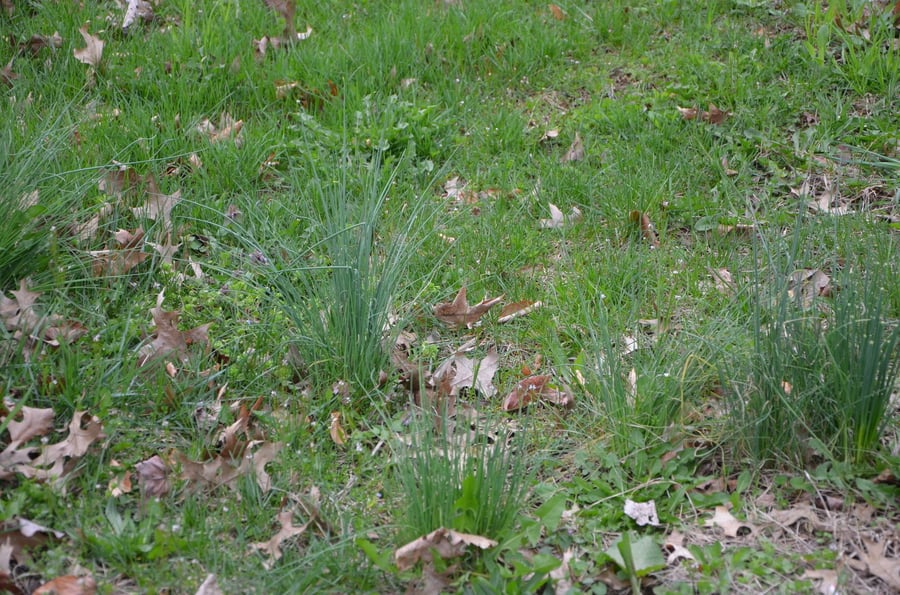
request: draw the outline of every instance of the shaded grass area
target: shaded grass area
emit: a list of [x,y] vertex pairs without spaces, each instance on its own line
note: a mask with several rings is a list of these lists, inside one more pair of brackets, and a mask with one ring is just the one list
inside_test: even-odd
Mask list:
[[[193,592],[210,572],[226,592],[397,591],[430,579],[448,590],[529,592],[571,586],[579,592],[628,591],[638,582],[662,592],[808,590],[832,581],[846,591],[891,590],[863,539],[896,543],[898,228],[897,26],[886,3],[625,2],[397,2],[298,5],[294,24],[310,37],[275,48],[284,20],[264,3],[172,2],[154,6],[155,17],[121,31],[123,11],[113,3],[16,5],[0,22],[12,41],[0,51],[0,63],[9,64],[0,119],[0,286],[4,292],[1,356],[6,448],[17,407],[52,408],[60,431],[78,410],[97,416],[105,432],[59,484],[3,471],[2,519],[25,518],[64,533],[10,572],[23,593],[58,576],[91,574],[102,592]],[[440,526],[494,538],[497,547],[400,571],[390,558],[397,547]],[[476,328],[448,329],[431,315],[434,304],[451,301],[463,285],[474,304],[484,295],[543,303],[543,307],[503,325],[492,310]],[[470,339],[478,361],[497,348],[496,396],[469,389],[450,395],[427,376]],[[260,443],[280,445],[265,481],[254,471],[220,486],[190,469]],[[576,397],[572,411],[535,403],[519,413],[501,413],[502,397],[531,374],[546,374]],[[691,553],[662,566],[607,551],[622,534],[637,530],[669,555],[677,544]],[[625,499],[655,501],[662,527],[640,527],[622,511]],[[745,533],[703,525],[718,505],[757,525]],[[170,488],[157,494],[140,466],[156,454],[166,463]],[[76,60],[81,27],[106,43],[99,63]],[[264,545],[282,529],[281,511],[292,511],[297,532],[274,553]],[[39,295],[28,319],[14,291],[25,277]],[[775,514],[805,506],[819,516],[802,527]],[[181,313],[166,343],[154,308]],[[550,204],[581,215],[549,229]],[[684,110],[712,111],[728,112],[719,123],[683,117]],[[121,241],[116,232],[141,228],[146,239],[134,246]],[[170,214],[156,213],[150,204],[179,193]],[[584,159],[563,159],[577,135],[584,143]],[[84,330],[54,344],[54,337],[77,322]],[[428,405],[452,405],[433,421]],[[58,31],[60,43],[28,41]],[[210,323],[207,340],[189,331]]]

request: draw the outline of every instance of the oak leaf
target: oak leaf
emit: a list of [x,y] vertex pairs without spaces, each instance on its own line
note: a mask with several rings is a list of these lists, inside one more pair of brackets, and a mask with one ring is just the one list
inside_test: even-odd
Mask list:
[[94,595],[96,592],[96,581],[90,576],[82,576],[66,575],[52,580],[44,584],[34,591],[32,595]]
[[246,446],[240,459],[231,459],[220,454],[210,461],[200,462],[192,461],[182,454],[177,452],[173,455],[175,461],[181,465],[181,478],[197,482],[197,487],[216,488],[224,484],[235,489],[238,480],[242,475],[252,474],[261,490],[267,493],[271,488],[271,479],[265,470],[265,465],[272,461],[283,445],[279,443],[274,443],[262,441],[253,441]]
[[574,407],[574,397],[568,388],[555,388],[550,384],[551,376],[547,375],[534,375],[519,381],[511,392],[505,398],[501,408],[506,412],[519,410],[538,400],[543,400],[569,409]]
[[442,527],[397,549],[394,555],[396,567],[401,571],[409,570],[421,561],[427,564],[433,563],[433,555],[437,554],[442,560],[462,556],[469,545],[484,549],[488,549],[497,545],[497,541],[481,536],[462,533]]
[[434,313],[437,318],[446,324],[456,327],[466,327],[470,328],[492,307],[498,303],[503,299],[503,295],[489,299],[486,298],[479,303],[473,306],[469,306],[466,297],[467,288],[464,285],[459,291],[453,302],[447,303],[440,303],[434,306]]
[[138,481],[143,497],[162,497],[170,491],[170,484],[168,480],[168,470],[165,462],[157,454],[150,458],[135,465],[138,476]]
[[277,516],[277,520],[281,528],[275,535],[266,542],[251,543],[251,548],[262,551],[270,557],[267,566],[273,562],[279,560],[283,555],[281,549],[284,542],[306,532],[313,519],[311,519],[302,525],[298,526],[293,525],[293,511],[289,510],[281,511]]
[[479,362],[465,356],[462,350],[456,352],[436,369],[433,375],[433,381],[448,380],[449,396],[456,396],[461,388],[473,388],[487,397],[493,397],[497,391],[496,387],[492,384],[492,380],[499,367],[499,357],[496,347],[492,347],[484,358]]
[[79,61],[94,67],[98,67],[102,58],[102,55],[105,42],[98,38],[88,33],[87,24],[78,29],[85,41],[86,47],[82,48],[77,48],[73,50],[74,57]]
[[551,219],[541,219],[540,226],[543,229],[558,229],[564,227],[567,223],[571,223],[580,219],[582,215],[581,210],[573,206],[570,215],[566,216],[556,205],[550,203],[548,204],[551,214]]
[[715,526],[721,528],[725,536],[730,537],[735,537],[742,536],[757,532],[757,528],[751,523],[739,521],[723,506],[717,506],[713,517],[704,521],[704,526],[709,527]]
[[186,331],[179,331],[177,324],[180,314],[176,311],[164,311],[161,307],[164,297],[164,290],[158,295],[156,307],[152,308],[150,312],[156,326],[153,341],[142,346],[139,352],[139,366],[145,365],[149,360],[173,354],[183,361],[188,358],[188,348],[194,344],[209,343],[208,330],[212,323],[205,324]]
[[576,132],[574,140],[567,151],[561,159],[562,164],[563,163],[575,162],[583,160],[585,156],[585,151],[582,140],[579,133]]

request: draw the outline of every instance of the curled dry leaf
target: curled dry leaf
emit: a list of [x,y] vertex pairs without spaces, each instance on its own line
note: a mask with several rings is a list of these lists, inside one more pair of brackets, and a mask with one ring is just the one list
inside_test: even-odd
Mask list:
[[732,537],[744,536],[757,532],[757,528],[751,523],[739,521],[723,506],[716,506],[714,516],[710,519],[705,520],[704,526],[709,527],[715,526],[722,529],[725,536]]
[[180,312],[174,311],[164,311],[161,307],[164,297],[164,290],[158,295],[156,308],[151,308],[150,312],[156,326],[153,340],[149,343],[142,346],[139,352],[139,366],[145,365],[149,360],[172,354],[184,361],[188,356],[188,348],[194,344],[209,343],[208,330],[212,323],[208,323],[187,331],[179,331],[177,327]]
[[170,491],[170,485],[168,479],[168,470],[165,463],[157,454],[150,458],[135,465],[138,476],[138,480],[141,491],[144,498],[151,497],[162,497]]
[[659,526],[659,521],[655,505],[655,501],[651,500],[647,502],[639,503],[626,498],[623,511],[625,515],[633,519],[639,527],[648,525],[655,526]]
[[268,565],[275,561],[279,560],[283,555],[281,549],[284,542],[305,532],[311,523],[312,519],[300,526],[293,526],[293,511],[289,510],[281,511],[277,516],[277,521],[281,528],[271,539],[266,542],[251,543],[251,548],[267,554],[270,558]]
[[479,303],[469,307],[466,296],[467,289],[464,285],[459,291],[453,302],[447,303],[440,303],[434,306],[434,313],[437,318],[446,324],[456,327],[466,327],[470,328],[491,308],[503,299],[503,295],[490,299],[486,298]]
[[574,140],[567,151],[561,159],[562,164],[563,163],[575,162],[583,160],[585,156],[585,151],[582,140],[579,133],[576,132]]
[[682,560],[696,561],[693,555],[684,545],[684,535],[677,531],[672,531],[666,538],[663,544],[663,548],[667,554],[666,563],[671,566]]
[[13,81],[19,78],[19,75],[12,70],[13,58],[11,58],[7,64],[2,68],[0,68],[0,82],[10,87],[13,85]]
[[565,20],[566,16],[565,12],[558,6],[555,4],[549,4],[548,7],[554,19],[559,20]]
[[[97,417],[92,416],[83,421],[86,411],[76,411],[68,427],[69,432],[66,438],[59,442],[38,447],[23,447],[22,441],[9,443],[0,454],[0,479],[5,479],[20,474],[28,478],[42,481],[50,479],[57,480],[65,476],[71,469],[76,461],[82,457],[94,442],[105,437],[102,431],[102,425]],[[35,433],[39,428],[32,428],[23,435],[38,437]],[[45,423],[41,422],[45,428]]]
[[506,323],[516,318],[524,316],[541,307],[543,303],[540,301],[522,300],[504,306],[501,311],[498,320],[501,323]]
[[718,109],[714,104],[710,103],[708,107],[708,111],[700,110],[697,108],[688,108],[676,107],[684,120],[693,120],[697,119],[710,124],[721,124],[732,113]]
[[343,447],[347,441],[347,435],[340,422],[341,415],[340,411],[333,411],[331,414],[331,419],[329,432],[332,439],[335,444]]
[[660,246],[654,226],[646,212],[642,212],[634,209],[630,214],[631,221],[638,224],[643,235],[653,249]]
[[820,270],[816,269],[804,269],[793,272],[789,280],[788,297],[798,303],[802,308],[807,309],[811,307],[817,297],[831,297],[833,290],[830,281],[830,277]]
[[155,18],[152,5],[145,0],[128,0],[122,26],[122,30],[127,32],[132,25],[139,19],[144,22],[150,22]]
[[79,61],[95,68],[99,66],[101,59],[105,42],[98,38],[88,33],[87,24],[78,29],[85,41],[86,47],[82,48],[77,48],[73,50],[74,57]]
[[265,470],[265,465],[272,461],[282,447],[282,443],[275,443],[260,441],[255,441],[248,444],[243,451],[243,456],[238,460],[231,459],[220,454],[212,460],[204,462],[195,462],[188,459],[182,453],[175,453],[174,458],[182,467],[181,478],[198,483],[195,487],[202,488],[206,487],[215,488],[225,484],[235,489],[238,478],[249,473],[253,473],[260,489],[267,493],[271,488],[271,479]]
[[94,276],[100,276],[107,275],[114,276],[126,274],[132,269],[145,261],[150,255],[142,251],[144,236],[144,231],[141,227],[133,231],[121,229],[116,232],[115,239],[118,245],[117,249],[91,251],[87,253],[93,258],[92,269]]
[[443,560],[458,557],[464,554],[468,546],[474,546],[484,550],[496,546],[497,542],[486,537],[458,532],[451,529],[440,528],[397,549],[394,555],[396,567],[401,571],[409,570],[420,561],[427,563],[433,562],[433,555],[437,554]]
[[572,223],[580,219],[582,215],[581,210],[573,206],[570,214],[568,217],[555,205],[549,202],[548,206],[551,213],[551,219],[541,219],[540,224],[540,228],[545,229],[556,229],[564,227],[568,223]]
[[461,388],[473,388],[489,398],[495,395],[497,390],[491,382],[499,367],[499,357],[496,347],[492,347],[484,358],[479,363],[465,356],[462,349],[446,360],[436,369],[433,375],[433,381],[440,381],[446,380],[449,384],[448,395],[456,396]]
[[214,574],[209,574],[194,595],[224,595],[218,585],[216,577]]
[[539,399],[569,409],[574,407],[574,397],[568,388],[559,389],[550,385],[551,375],[534,375],[519,381],[511,392],[507,395],[502,405],[502,409],[507,412],[522,409]]
[[55,579],[44,584],[34,591],[32,595],[94,595],[96,592],[96,581],[90,576],[80,576],[67,575]]
[[[53,539],[61,539],[66,536],[63,532],[50,529],[23,518],[11,518],[0,523],[0,544],[9,546],[11,556],[21,563],[31,560],[27,551],[41,546]],[[0,575],[7,568],[0,566]]]

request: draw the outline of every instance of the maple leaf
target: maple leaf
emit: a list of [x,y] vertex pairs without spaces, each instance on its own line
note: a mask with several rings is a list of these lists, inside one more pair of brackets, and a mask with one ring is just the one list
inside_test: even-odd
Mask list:
[[484,549],[488,549],[496,546],[498,542],[482,536],[462,533],[442,527],[397,549],[394,555],[396,567],[401,571],[409,570],[421,561],[432,565],[435,554],[445,560],[451,558],[462,556],[469,545]]
[[579,133],[576,132],[574,140],[567,151],[561,159],[561,163],[575,162],[583,160],[585,156],[585,151],[582,140]]
[[498,303],[503,299],[503,295],[490,299],[486,298],[479,303],[473,306],[469,306],[466,297],[467,288],[464,285],[459,291],[454,301],[449,303],[440,303],[434,306],[434,313],[437,318],[446,324],[457,327],[466,327],[470,328],[492,307]]
[[82,48],[77,48],[73,50],[74,57],[79,61],[94,67],[98,67],[101,60],[105,42],[98,38],[88,33],[87,24],[78,29],[85,41],[86,47]]
[[180,312],[174,311],[164,311],[161,307],[164,297],[164,290],[157,296],[157,305],[150,312],[156,326],[155,336],[151,342],[141,347],[139,354],[139,366],[145,365],[149,360],[157,358],[173,353],[183,361],[187,359],[189,346],[199,343],[208,343],[208,330],[212,323],[208,323],[187,331],[180,331],[177,327]]

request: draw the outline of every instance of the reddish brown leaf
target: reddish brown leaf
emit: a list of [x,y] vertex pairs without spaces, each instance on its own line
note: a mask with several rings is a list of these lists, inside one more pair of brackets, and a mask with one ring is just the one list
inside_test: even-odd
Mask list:
[[177,327],[180,312],[174,311],[164,311],[161,307],[164,297],[164,291],[159,294],[156,307],[151,309],[150,312],[156,326],[153,340],[141,348],[139,354],[139,366],[145,365],[149,360],[172,354],[183,361],[188,358],[188,347],[194,344],[204,343],[208,344],[208,330],[212,323],[208,323],[187,331],[180,331]]
[[469,306],[466,298],[466,288],[464,285],[459,291],[454,301],[450,303],[439,303],[434,308],[434,313],[437,318],[446,324],[457,327],[471,327],[492,307],[498,303],[503,299],[503,295],[489,299],[486,298],[479,303],[473,306]]
[[484,550],[496,546],[497,542],[482,536],[462,533],[447,528],[440,528],[397,549],[394,555],[396,564],[399,570],[403,571],[411,569],[419,562],[431,563],[435,554],[444,560],[460,556],[464,554],[468,546],[474,546]]
[[569,409],[574,407],[574,397],[568,388],[555,388],[550,384],[551,376],[547,375],[536,375],[524,379],[518,382],[512,391],[507,395],[501,407],[505,411],[514,411],[519,410],[538,400],[542,400]]
[[150,458],[135,465],[135,469],[138,475],[138,480],[141,491],[144,498],[151,497],[161,497],[168,493],[170,489],[170,485],[168,479],[168,472],[166,464],[157,454]]
[[505,323],[519,317],[525,316],[543,305],[540,301],[522,300],[520,301],[508,304],[503,307],[497,322]]
[[79,576],[66,575],[55,579],[44,584],[33,592],[33,595],[94,595],[96,592],[96,581],[90,576],[77,577]]
[[650,243],[651,247],[655,248],[659,246],[659,242],[653,225],[647,213],[635,210],[630,213],[631,220],[639,225],[644,238]]
[[548,7],[554,19],[559,20],[565,20],[566,16],[565,12],[558,6],[555,4],[549,4]]

